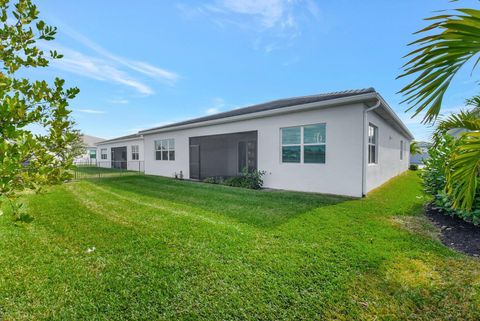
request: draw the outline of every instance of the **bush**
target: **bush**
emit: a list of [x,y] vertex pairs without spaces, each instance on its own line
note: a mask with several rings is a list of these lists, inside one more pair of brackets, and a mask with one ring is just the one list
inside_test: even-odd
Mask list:
[[444,213],[453,216],[457,216],[468,222],[470,222],[476,225],[480,224],[480,194],[477,193],[476,201],[474,203],[472,211],[456,210],[452,209],[453,200],[445,191],[446,181],[446,177],[450,155],[455,147],[456,139],[446,133],[437,140],[435,145],[429,148],[429,158],[424,161],[425,165],[422,175],[425,192],[433,196],[434,196],[434,202],[435,207]]
[[208,177],[204,179],[203,182],[205,183],[216,184],[218,183],[216,179],[214,178],[216,177]]
[[239,187],[251,189],[261,189],[263,185],[263,181],[262,177],[265,175],[265,171],[260,171],[256,170],[250,171],[246,168],[244,168],[241,176],[231,177],[222,182],[223,186],[224,185],[235,187]]
[[418,169],[418,165],[416,164],[410,164],[409,169],[413,171],[417,171]]
[[[457,216],[466,221],[474,224],[475,225],[480,225],[480,206],[478,206],[471,211],[467,211],[458,209],[456,210],[452,209],[452,198],[445,191],[441,191],[434,197],[434,204],[436,208],[441,210],[442,212],[451,216]],[[476,204],[480,204],[480,196],[477,195]]]
[[422,175],[425,192],[434,196],[445,189],[446,183],[447,166],[449,157],[455,145],[455,141],[453,137],[447,134],[445,134],[439,138],[435,145],[430,147],[428,151],[429,157],[428,159],[424,160],[425,167],[422,172]]

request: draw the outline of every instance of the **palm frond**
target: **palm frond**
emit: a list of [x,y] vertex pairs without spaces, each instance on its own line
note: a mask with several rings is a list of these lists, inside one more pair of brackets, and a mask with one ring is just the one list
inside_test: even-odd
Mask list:
[[451,157],[449,164],[449,171],[447,175],[447,184],[446,191],[452,196],[453,202],[452,207],[467,210],[471,210],[475,200],[476,194],[478,190],[478,184],[480,172],[480,131],[464,133],[458,142],[454,152]]
[[[414,75],[418,75],[412,82],[400,90],[405,97],[402,103],[410,104],[409,110],[414,109],[414,116],[427,109],[423,122],[427,123],[435,120],[440,112],[443,97],[455,75],[462,66],[480,52],[480,10],[470,9],[458,9],[452,14],[442,14],[427,19],[435,22],[416,33],[430,33],[438,29],[439,33],[430,34],[409,44],[421,47],[406,55],[410,59],[404,66],[404,73],[397,78]],[[476,60],[475,66],[480,60]]]
[[422,153],[422,151],[418,143],[419,142],[413,141],[410,144],[410,155],[417,155]]
[[439,121],[435,131],[434,136],[438,135],[442,135],[450,130],[457,128],[460,128],[472,131],[480,130],[480,118],[477,111],[471,110],[473,111],[461,111],[458,113],[449,115],[448,117]]

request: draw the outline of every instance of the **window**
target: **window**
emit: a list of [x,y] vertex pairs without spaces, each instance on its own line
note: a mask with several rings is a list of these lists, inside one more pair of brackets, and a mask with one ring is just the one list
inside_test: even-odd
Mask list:
[[101,158],[102,160],[106,160],[107,158],[107,149],[105,148],[106,149],[101,149]]
[[402,139],[400,142],[400,160],[403,160],[404,144],[404,142]]
[[94,150],[90,150],[89,153],[90,160],[91,159],[96,159],[96,152],[98,151]]
[[369,124],[368,133],[368,163],[371,164],[376,164],[378,161],[378,129],[375,125]]
[[292,128],[285,128],[281,129],[282,143],[282,162],[287,163],[300,163],[301,159],[301,127],[294,127]]
[[131,149],[132,160],[139,160],[139,146],[137,145],[133,145],[132,144]]
[[155,141],[155,159],[158,160],[168,160],[172,161],[175,160],[175,143],[174,139],[166,139],[162,140],[159,140]]
[[325,163],[326,143],[326,123],[318,124],[296,127],[284,128],[281,129],[282,163]]

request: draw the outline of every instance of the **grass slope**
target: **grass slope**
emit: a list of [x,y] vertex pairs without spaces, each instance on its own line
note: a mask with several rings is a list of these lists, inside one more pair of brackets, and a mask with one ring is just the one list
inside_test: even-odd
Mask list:
[[363,200],[311,194],[274,191],[254,191],[144,176],[132,176],[77,182],[54,188],[46,194],[25,196],[28,208],[35,218],[30,224],[14,225],[6,214],[0,218],[0,319],[13,320],[177,320],[222,320],[235,319],[276,320],[373,319],[396,320],[478,320],[480,316],[480,262],[450,251],[438,242],[428,223],[419,216],[423,201],[418,176],[410,173],[393,180]]

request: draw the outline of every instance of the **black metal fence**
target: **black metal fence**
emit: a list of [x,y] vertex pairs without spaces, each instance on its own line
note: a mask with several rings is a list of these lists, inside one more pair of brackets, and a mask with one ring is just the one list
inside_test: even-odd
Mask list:
[[75,164],[74,175],[74,179],[98,178],[107,177],[111,177],[144,174],[144,161],[76,161]]

